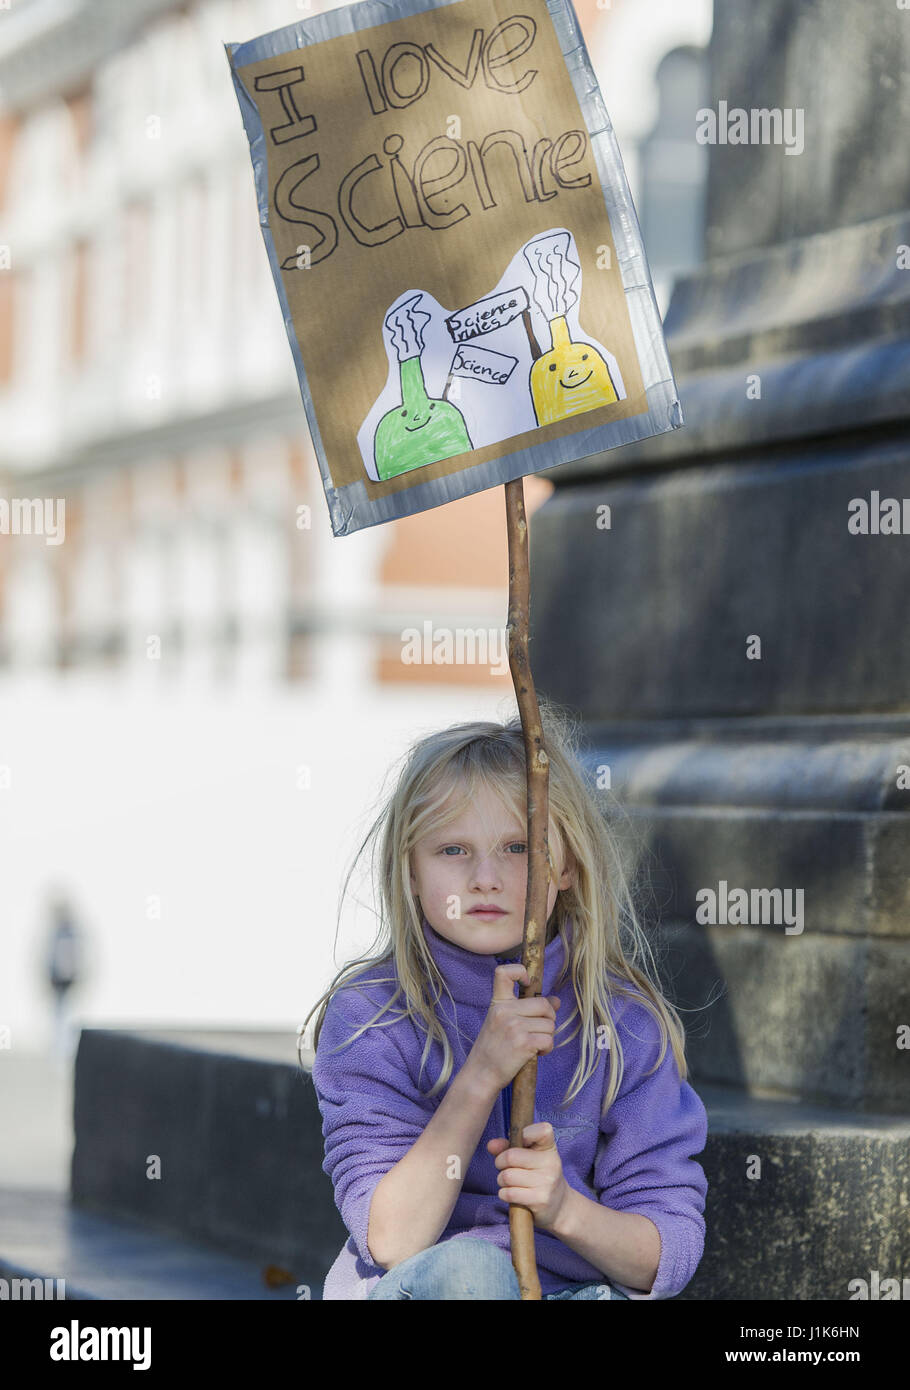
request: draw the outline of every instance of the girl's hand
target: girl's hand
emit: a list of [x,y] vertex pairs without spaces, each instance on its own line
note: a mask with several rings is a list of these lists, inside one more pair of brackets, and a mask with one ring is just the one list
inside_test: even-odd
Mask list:
[[527,1207],[532,1211],[536,1227],[547,1229],[555,1225],[571,1189],[564,1176],[552,1126],[549,1122],[537,1122],[522,1129],[522,1136],[529,1148],[511,1148],[507,1138],[495,1138],[488,1141],[487,1148],[495,1157],[496,1167],[500,1169],[498,1180],[500,1187],[499,1196],[506,1202]]
[[483,1024],[469,1054],[468,1063],[498,1092],[511,1082],[524,1064],[538,1054],[552,1051],[557,1009],[562,1003],[558,996],[533,996],[521,999],[514,996],[515,981],[529,982],[528,973],[524,966],[516,962],[498,966],[494,972],[492,1000]]

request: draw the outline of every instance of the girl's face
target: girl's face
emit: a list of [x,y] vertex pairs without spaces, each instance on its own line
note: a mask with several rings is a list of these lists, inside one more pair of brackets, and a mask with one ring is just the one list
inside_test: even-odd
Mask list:
[[[523,939],[528,867],[527,825],[518,824],[498,796],[482,787],[458,818],[416,844],[411,857],[411,883],[427,921],[437,933],[453,943],[479,954],[500,954],[521,945]],[[547,920],[553,910],[558,892],[571,884],[571,872],[558,861],[555,847],[551,842],[550,851],[558,881],[548,885]],[[493,906],[500,911],[483,915],[476,909]]]

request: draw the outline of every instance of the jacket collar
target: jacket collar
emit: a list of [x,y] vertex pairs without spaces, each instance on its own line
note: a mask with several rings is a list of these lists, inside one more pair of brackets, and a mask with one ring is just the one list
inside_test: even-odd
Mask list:
[[[488,1007],[492,994],[493,975],[497,966],[507,961],[521,961],[521,946],[499,956],[474,953],[448,940],[431,927],[424,914],[422,918],[422,928],[427,946],[455,1002]],[[541,994],[557,993],[553,985],[567,959],[561,935],[558,931],[544,951],[544,963]],[[571,948],[574,920],[569,915],[563,928],[569,948]]]

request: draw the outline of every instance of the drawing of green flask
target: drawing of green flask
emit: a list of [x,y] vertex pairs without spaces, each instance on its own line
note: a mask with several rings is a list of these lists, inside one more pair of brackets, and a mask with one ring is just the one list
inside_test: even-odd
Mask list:
[[423,350],[422,327],[432,316],[415,308],[423,295],[419,294],[390,313],[385,322],[399,359],[401,402],[383,416],[375,432],[374,455],[379,479],[386,479],[431,463],[470,451],[473,447],[462,414],[450,402],[428,397],[423,375],[420,356]]

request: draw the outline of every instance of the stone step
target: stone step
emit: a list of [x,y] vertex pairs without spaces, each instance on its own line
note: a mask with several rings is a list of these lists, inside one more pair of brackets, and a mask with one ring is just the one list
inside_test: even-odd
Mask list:
[[[320,1296],[325,1275],[347,1236],[324,1171],[321,1123],[309,1072],[297,1065],[294,1035],[165,1030],[129,1032],[88,1028],[82,1033],[76,1067],[72,1201],[82,1211],[141,1222],[145,1228],[230,1251],[252,1268],[280,1264]],[[682,1299],[848,1299],[850,1280],[898,1277],[910,1268],[910,1119],[832,1109],[700,1082],[693,1071],[692,1080],[708,1111],[709,1137],[701,1161],[709,1181],[706,1251],[699,1269]],[[145,1177],[156,1154],[161,1164],[161,1179]]]
[[746,1095],[741,1090],[702,1083],[691,1077],[708,1113],[709,1135],[701,1162],[708,1180],[705,1251],[700,1266],[680,1298],[698,1300],[845,1300],[862,1296],[862,1283],[874,1290],[884,1278],[899,1280],[910,1272],[910,1118],[826,1108],[779,1097]]
[[766,1090],[818,1105],[831,1105],[861,1114],[890,1114],[897,1120],[910,1118],[910,1055],[901,1043],[910,1018],[906,982],[910,968],[910,943],[816,933],[790,937],[769,926],[701,926],[688,923],[665,923],[651,938],[664,953],[659,970],[681,1013],[688,1031],[687,1058],[702,1080],[754,1092]]
[[[139,1224],[79,1210],[56,1190],[0,1190],[0,1279],[6,1281],[5,1296],[12,1299],[123,1300],[295,1300],[307,1296],[302,1285],[310,1288],[309,1298],[321,1299],[322,1280],[314,1278],[308,1286],[303,1269],[286,1270],[291,1279],[268,1286],[264,1266],[175,1236],[154,1232]],[[16,1280],[33,1281],[27,1289],[12,1282]]]
[[178,1030],[126,1031],[86,1028],[81,1034],[74,1072],[74,1148],[71,1169],[71,1197],[79,1208],[140,1221],[149,1227],[217,1246],[229,1253],[294,1270],[305,1268],[321,1281],[348,1235],[335,1205],[331,1182],[321,1167],[324,1154],[320,1117],[310,1073],[296,1062],[296,1034]]
[[906,981],[910,964],[910,791],[899,785],[910,773],[910,724],[904,720],[825,724],[764,721],[760,730],[735,720],[682,729],[669,723],[652,729],[597,725],[581,761],[623,844],[645,920],[663,920],[656,936],[666,957],[665,988],[679,1005],[690,1009],[691,1057],[704,1080],[750,1089],[773,1087],[790,1096],[863,1111],[910,1115],[910,1082],[900,1029],[908,1023]]
[[902,736],[831,737],[816,743],[794,729],[764,737],[698,735],[631,740],[628,734],[602,727],[581,761],[593,785],[604,789],[609,776],[608,798],[633,847],[645,855],[655,897],[665,911],[687,920],[708,920],[703,889],[727,899],[738,889],[789,890],[790,911],[778,914],[779,931],[787,924],[791,935],[807,932],[910,941],[910,723]]

